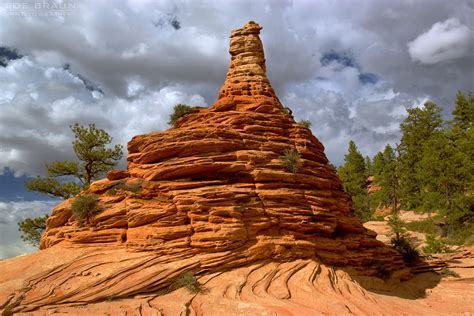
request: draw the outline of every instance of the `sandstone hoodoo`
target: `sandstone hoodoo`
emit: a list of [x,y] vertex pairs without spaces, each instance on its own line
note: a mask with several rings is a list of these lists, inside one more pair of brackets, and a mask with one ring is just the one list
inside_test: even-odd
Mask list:
[[199,277],[269,263],[277,265],[295,263],[286,270],[296,272],[304,268],[316,269],[322,264],[339,267],[355,275],[374,276],[404,269],[404,264],[400,254],[375,239],[375,233],[364,228],[352,211],[350,197],[344,192],[335,172],[329,165],[322,145],[306,127],[298,125],[277,97],[266,75],[264,51],[259,35],[261,27],[254,21],[231,33],[230,48],[231,61],[225,82],[220,91],[217,102],[208,108],[198,108],[177,120],[176,127],[164,131],[135,136],[128,144],[128,170],[111,172],[107,178],[93,183],[81,196],[93,195],[96,199],[95,212],[90,218],[81,221],[72,213],[73,198],[57,206],[48,220],[41,242],[42,253],[60,251],[62,263],[41,274],[33,276],[24,287],[2,303],[13,311],[28,311],[55,305],[104,301],[110,296],[124,298],[147,293],[165,294],[178,277],[189,270]]

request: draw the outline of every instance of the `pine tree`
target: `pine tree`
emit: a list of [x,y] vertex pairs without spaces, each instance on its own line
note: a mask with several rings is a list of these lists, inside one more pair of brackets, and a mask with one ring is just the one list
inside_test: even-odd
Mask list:
[[[446,200],[445,206],[443,212],[447,218],[448,230],[448,237],[452,239],[464,239],[462,235],[467,236],[474,233],[474,148],[474,96],[472,92],[469,93],[467,98],[458,90],[455,102],[455,107],[452,113],[453,117],[450,128],[443,134],[441,140],[437,142],[439,152],[438,156],[431,160],[433,164],[430,168],[443,168],[442,172],[439,172],[438,181]],[[457,238],[456,235],[461,236],[461,238]],[[438,159],[435,163],[433,159]]]
[[420,207],[422,203],[421,198],[422,186],[427,177],[420,171],[420,162],[423,157],[426,141],[437,131],[441,129],[443,122],[441,118],[441,108],[432,102],[426,102],[422,108],[417,108],[407,109],[408,115],[401,125],[402,137],[400,147],[401,157],[400,180],[402,184],[401,200],[403,207],[408,209]]
[[461,91],[458,91],[456,95],[455,108],[452,113],[453,117],[453,129],[458,129],[462,131],[468,130],[472,128],[474,124],[474,94],[471,92],[469,93],[467,98],[463,95]]
[[[116,145],[112,148],[105,147],[112,142],[112,138],[108,133],[92,124],[87,127],[82,126],[77,123],[70,128],[74,133],[73,149],[79,161],[55,161],[49,165],[46,165],[48,175],[44,178],[38,177],[30,181],[25,184],[28,190],[66,199],[74,196],[78,194],[80,190],[86,188],[95,179],[112,169],[122,157],[122,145]],[[18,223],[18,227],[22,234],[22,239],[30,244],[38,246],[42,232],[46,226],[47,216],[30,219],[32,218],[28,218]]]
[[392,213],[396,212],[398,204],[398,197],[399,193],[398,190],[399,186],[398,181],[398,169],[396,155],[392,147],[387,144],[383,152],[378,152],[374,157],[374,183],[381,187],[374,195],[374,200],[377,206],[387,207],[391,207]]
[[368,156],[366,156],[365,159],[365,165],[366,175],[367,177],[372,176],[373,176],[373,164],[371,158]]
[[364,157],[362,155],[358,150],[356,144],[351,140],[349,144],[348,152],[344,158],[345,163],[339,168],[338,173],[344,187],[344,190],[352,196],[353,206],[356,215],[364,222],[371,218],[371,212],[367,205],[368,205],[367,176]]
[[396,156],[394,151],[391,146],[387,144],[384,150],[383,154],[385,165],[382,174],[382,187],[385,187],[386,197],[386,205],[389,206],[390,205],[392,209],[392,213],[396,213],[398,204],[398,187],[399,189],[398,180],[398,169]]

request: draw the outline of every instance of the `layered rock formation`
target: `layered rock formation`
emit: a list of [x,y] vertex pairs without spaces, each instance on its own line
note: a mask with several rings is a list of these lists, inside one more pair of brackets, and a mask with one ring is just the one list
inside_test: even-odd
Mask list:
[[[344,192],[335,172],[329,165],[322,145],[307,128],[297,124],[278,99],[266,76],[264,52],[259,36],[261,27],[252,21],[232,32],[230,43],[231,61],[225,82],[219,93],[218,101],[208,108],[196,108],[194,112],[179,119],[176,127],[165,131],[136,136],[128,144],[128,170],[111,172],[106,179],[95,182],[81,194],[98,194],[101,212],[83,227],[71,214],[71,199],[57,206],[48,220],[47,229],[41,240],[41,248],[73,250],[80,255],[29,281],[24,290],[13,294],[3,306],[13,310],[33,310],[44,306],[80,302],[96,302],[111,296],[124,297],[145,293],[165,291],[181,273],[191,271],[198,275],[221,272],[234,268],[268,262],[289,262],[299,260],[342,267],[353,275],[375,276],[404,269],[401,255],[375,239],[375,233],[365,229],[353,213],[350,197]],[[297,170],[293,173],[283,164],[285,152],[297,153]]]

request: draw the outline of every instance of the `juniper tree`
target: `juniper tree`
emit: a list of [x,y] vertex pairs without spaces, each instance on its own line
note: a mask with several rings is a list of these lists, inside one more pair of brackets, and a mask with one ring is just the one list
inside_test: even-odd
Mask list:
[[[122,157],[122,145],[116,145],[111,148],[107,147],[112,141],[112,137],[105,131],[96,127],[94,123],[87,126],[83,126],[76,123],[70,127],[74,134],[73,149],[77,157],[77,161],[56,161],[46,165],[47,177],[38,177],[32,180],[28,181],[25,185],[28,190],[42,193],[51,196],[66,199],[74,196],[89,185],[95,179],[112,169]],[[34,245],[38,244],[42,231],[45,227],[47,216],[30,219],[32,218],[28,218],[18,223],[19,230],[22,232],[22,239]]]

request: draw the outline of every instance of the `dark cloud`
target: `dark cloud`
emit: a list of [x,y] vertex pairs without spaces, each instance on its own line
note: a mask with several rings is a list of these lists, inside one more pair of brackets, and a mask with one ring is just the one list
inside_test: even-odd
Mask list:
[[0,67],[6,67],[9,61],[19,59],[24,56],[18,53],[18,52],[15,48],[5,47],[0,46]]
[[[7,157],[30,154],[23,138],[18,138],[18,149],[14,149],[15,136],[13,131],[19,128],[21,137],[32,137],[51,152],[45,159],[57,154],[67,156],[65,148],[71,139],[67,126],[76,121],[87,123],[95,121],[115,135],[118,141],[124,142],[135,133],[166,128],[167,115],[175,100],[211,105],[224,78],[229,59],[227,51],[229,31],[244,24],[249,18],[263,25],[262,37],[265,47],[268,75],[280,99],[303,117],[306,111],[311,111],[322,130],[312,127],[316,134],[321,134],[331,159],[337,163],[341,162],[340,144],[351,138],[370,139],[364,149],[370,152],[380,150],[381,142],[399,137],[398,123],[403,119],[403,109],[427,98],[437,101],[450,113],[455,91],[473,89],[473,55],[466,52],[472,51],[473,5],[466,0],[443,1],[439,0],[401,1],[367,0],[357,5],[352,1],[297,2],[293,1],[249,1],[229,2],[213,1],[184,3],[167,1],[153,2],[123,1],[110,2],[82,1],[64,18],[25,18],[0,14],[0,43],[20,50],[27,57],[9,62],[8,72],[0,73],[0,81],[9,85],[0,95],[0,119],[11,132],[3,136],[0,151],[9,153]],[[396,119],[388,115],[394,108],[398,112]],[[22,156],[25,165],[37,163]],[[390,127],[383,130],[381,121]],[[138,111],[147,111],[145,117]]]

